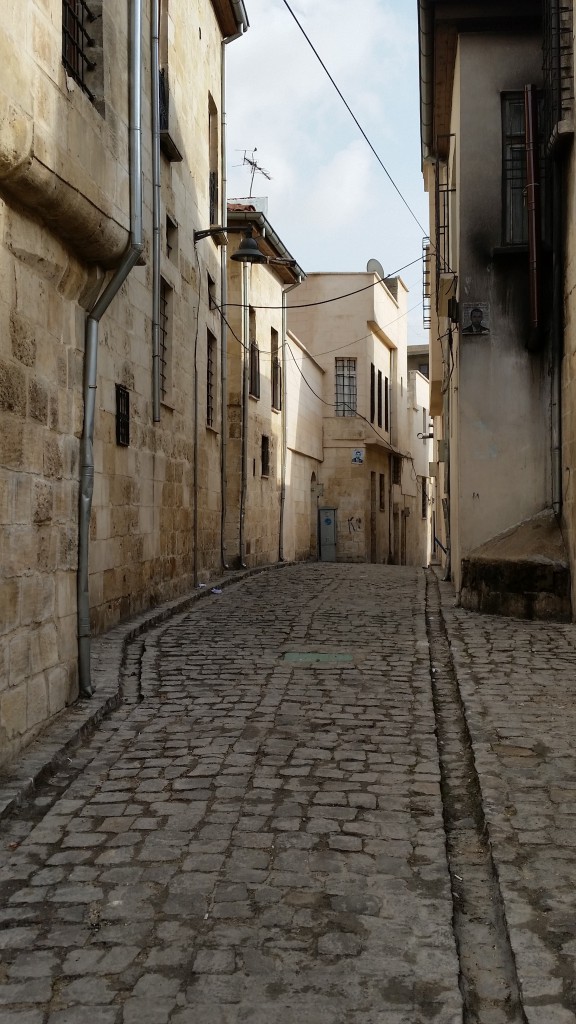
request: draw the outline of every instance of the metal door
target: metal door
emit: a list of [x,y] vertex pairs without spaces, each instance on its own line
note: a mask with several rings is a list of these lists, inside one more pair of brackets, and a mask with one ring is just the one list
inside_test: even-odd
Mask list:
[[319,508],[319,521],[320,560],[332,562],[336,561],[336,508]]

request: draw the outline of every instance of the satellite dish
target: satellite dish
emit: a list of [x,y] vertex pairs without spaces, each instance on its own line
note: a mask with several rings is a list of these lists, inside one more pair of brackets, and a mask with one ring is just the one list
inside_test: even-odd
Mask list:
[[381,280],[385,280],[385,276],[383,268],[381,264],[377,259],[373,258],[369,259],[367,264],[366,269],[368,273],[372,273],[378,276]]

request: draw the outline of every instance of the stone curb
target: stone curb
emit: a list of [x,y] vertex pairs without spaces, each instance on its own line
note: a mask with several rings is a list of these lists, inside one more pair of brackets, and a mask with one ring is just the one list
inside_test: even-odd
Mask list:
[[240,582],[253,575],[285,567],[295,563],[286,561],[235,571],[208,583],[200,589],[135,616],[92,641],[92,675],[95,691],[91,699],[78,699],[75,704],[62,710],[53,722],[48,725],[31,744],[0,770],[0,821],[24,801],[41,781],[51,775],[66,758],[68,753],[94,733],[104,718],[121,704],[120,676],[128,646],[139,636],[167,621],[177,614],[187,611],[196,601],[211,594],[213,588],[222,589]]

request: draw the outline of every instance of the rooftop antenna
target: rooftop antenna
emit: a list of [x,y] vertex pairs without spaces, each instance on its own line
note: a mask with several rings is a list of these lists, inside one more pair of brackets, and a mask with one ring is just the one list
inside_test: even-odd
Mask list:
[[249,157],[244,149],[243,165],[248,165],[251,169],[251,176],[249,196],[248,198],[252,198],[255,174],[258,173],[262,174],[266,179],[271,180],[271,176],[268,171],[267,171],[256,162],[255,157],[257,150],[256,146],[252,152],[251,156]]

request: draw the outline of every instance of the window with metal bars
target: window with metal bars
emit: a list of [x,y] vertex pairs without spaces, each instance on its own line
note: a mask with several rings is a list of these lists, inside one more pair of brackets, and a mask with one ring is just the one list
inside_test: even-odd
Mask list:
[[265,477],[269,476],[270,470],[270,437],[262,434],[261,443],[261,475]]
[[116,443],[120,446],[129,446],[130,440],[129,392],[127,388],[117,383],[115,387],[116,393]]
[[214,427],[215,411],[215,384],[216,362],[216,338],[209,329],[207,332],[207,371],[206,384],[207,388],[206,395],[206,418],[207,426]]
[[401,485],[401,473],[402,461],[400,456],[394,455],[392,457],[392,483],[395,485]]
[[524,92],[514,92],[502,94],[502,144],[503,166],[503,245],[528,244],[528,222],[525,198],[526,178],[526,148]]
[[88,73],[94,70],[96,66],[93,56],[95,41],[92,31],[88,29],[96,19],[96,15],[93,9],[83,0],[62,0],[62,62],[68,75],[73,78],[94,103],[96,98],[87,80]]
[[573,21],[572,4],[566,0],[543,0],[543,51],[544,97],[542,116],[543,135],[545,143],[553,142],[555,131],[561,122],[570,122],[573,115],[574,87],[573,74]]
[[421,493],[421,518],[426,519],[428,515],[428,503],[427,484],[428,482],[425,476],[420,477]]
[[169,398],[171,387],[171,319],[172,289],[162,277],[160,283],[160,381],[161,397],[164,401]]
[[260,354],[258,345],[256,341],[251,341],[249,351],[249,392],[252,397],[260,399]]
[[357,391],[356,358],[335,358],[335,416],[355,416],[357,409]]
[[370,421],[373,425],[375,419],[376,411],[376,373],[374,364],[371,362],[370,373]]
[[282,368],[279,356],[279,336],[277,331],[271,327],[271,361],[272,383],[272,408],[278,411],[282,409]]
[[217,108],[211,95],[209,95],[208,112],[209,177],[209,225],[219,224],[219,172],[218,168],[219,158],[218,113]]
[[381,429],[383,421],[383,378],[382,371],[378,370],[377,381],[377,424]]

